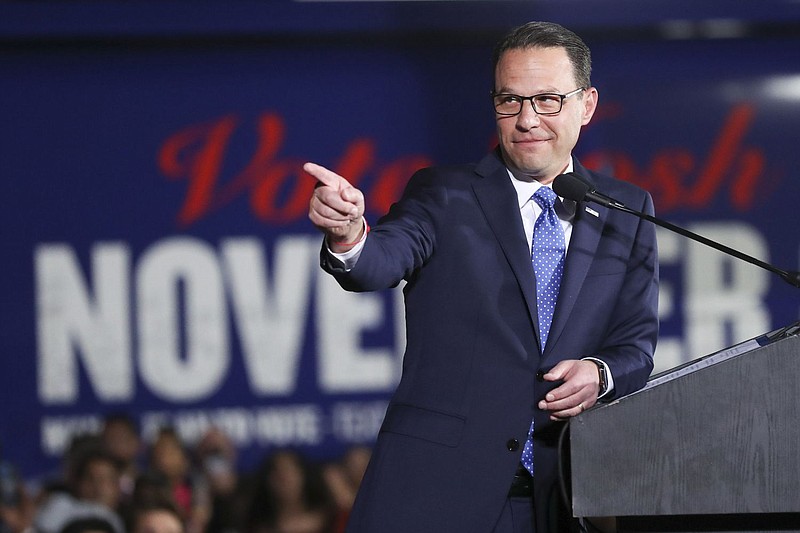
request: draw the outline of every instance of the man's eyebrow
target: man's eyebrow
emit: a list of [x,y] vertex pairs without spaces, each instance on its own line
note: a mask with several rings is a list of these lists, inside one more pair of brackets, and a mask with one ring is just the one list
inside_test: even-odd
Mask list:
[[[528,96],[542,94],[562,94],[558,90],[553,87],[546,87],[548,88],[539,89],[535,92]],[[506,86],[504,86],[494,92],[497,94],[513,94],[521,96],[525,96],[525,95],[510,88]]]

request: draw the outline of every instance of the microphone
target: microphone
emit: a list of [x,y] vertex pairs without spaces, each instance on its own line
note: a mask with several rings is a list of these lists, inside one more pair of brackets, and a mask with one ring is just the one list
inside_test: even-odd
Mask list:
[[[589,201],[608,207],[626,212],[630,214],[644,218],[648,216],[643,213],[630,209],[620,202],[610,197],[596,191],[590,183],[583,177],[574,172],[566,173],[555,177],[553,184],[553,190],[561,197],[572,200],[576,202]],[[659,224],[660,221],[654,223]]]
[[618,201],[595,190],[593,186],[583,177],[573,172],[556,176],[553,185],[553,189],[559,196],[576,202],[589,201],[636,216],[722,252],[777,274],[785,281],[795,287],[800,288],[800,272],[784,270],[734,249],[685,229],[663,220],[630,208]]

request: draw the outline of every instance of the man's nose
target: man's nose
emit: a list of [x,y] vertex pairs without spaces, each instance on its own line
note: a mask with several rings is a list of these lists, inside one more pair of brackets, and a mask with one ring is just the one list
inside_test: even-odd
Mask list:
[[522,108],[520,112],[517,116],[517,122],[516,124],[519,129],[526,131],[539,125],[540,119],[539,115],[534,110],[532,101],[522,101]]

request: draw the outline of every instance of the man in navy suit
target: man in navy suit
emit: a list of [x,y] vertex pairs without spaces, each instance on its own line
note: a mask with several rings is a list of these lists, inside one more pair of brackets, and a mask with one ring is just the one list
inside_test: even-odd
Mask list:
[[[540,187],[550,187],[558,174],[575,171],[604,193],[635,209],[653,214],[650,195],[633,185],[586,170],[571,154],[582,127],[591,121],[599,98],[590,81],[590,52],[579,36],[555,24],[533,22],[514,29],[496,46],[493,95],[499,146],[476,165],[421,170],[411,178],[402,197],[371,230],[364,219],[364,196],[341,176],[310,162],[304,168],[320,182],[310,202],[309,219],[326,234],[320,263],[348,291],[369,291],[391,287],[406,279],[407,344],[401,380],[390,404],[347,528],[352,533],[534,532],[558,531],[570,527],[568,505],[558,491],[558,439],[565,420],[603,400],[616,398],[641,388],[649,377],[657,334],[657,256],[654,225],[618,211],[557,199],[551,224],[566,248],[552,321],[541,322],[545,304],[537,304],[537,280],[532,267],[539,249],[532,241],[539,215],[550,207],[540,207],[532,198]],[[534,463],[522,468],[523,450]]]

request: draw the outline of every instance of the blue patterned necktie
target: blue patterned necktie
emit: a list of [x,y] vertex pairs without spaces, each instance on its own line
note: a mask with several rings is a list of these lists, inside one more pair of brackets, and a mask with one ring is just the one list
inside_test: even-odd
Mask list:
[[563,229],[554,209],[554,204],[558,197],[549,187],[540,187],[531,198],[541,207],[542,212],[536,221],[534,226],[531,258],[536,281],[537,299],[537,306],[541,346],[543,351],[546,344],[558,296],[563,269],[565,250],[565,238]]
[[[543,351],[547,341],[559,291],[563,268],[566,247],[563,229],[554,209],[557,196],[550,188],[542,186],[538,189],[532,198],[541,208],[542,212],[535,222],[533,236],[531,256],[536,282],[540,343]],[[534,427],[532,421],[521,459],[523,465],[533,476],[533,447],[532,436]]]

